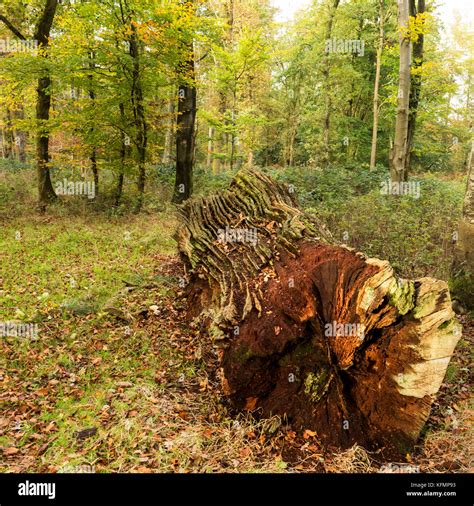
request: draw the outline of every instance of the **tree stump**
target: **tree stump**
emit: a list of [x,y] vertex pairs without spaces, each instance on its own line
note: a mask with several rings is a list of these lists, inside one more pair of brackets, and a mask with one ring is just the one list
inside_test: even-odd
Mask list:
[[461,335],[461,329],[452,310],[449,290],[445,282],[427,278],[412,281],[397,278],[388,262],[371,258],[338,243],[318,219],[300,210],[289,188],[256,171],[242,171],[237,174],[228,190],[203,198],[191,199],[179,208],[181,223],[176,234],[179,250],[189,281],[186,291],[190,317],[201,329],[203,339],[216,358],[214,364],[224,393],[237,409],[253,411],[257,416],[281,415],[296,428],[314,430],[326,444],[346,448],[357,442],[371,450],[379,449],[385,454],[405,455],[415,443],[429,415],[431,405],[443,379],[453,351]]

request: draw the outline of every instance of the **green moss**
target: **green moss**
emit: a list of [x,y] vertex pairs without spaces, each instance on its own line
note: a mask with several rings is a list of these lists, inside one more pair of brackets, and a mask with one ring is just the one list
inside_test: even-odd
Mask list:
[[316,373],[310,372],[307,376],[304,382],[304,388],[305,394],[309,396],[314,403],[319,402],[326,393],[329,387],[331,379],[328,369],[323,369]]
[[414,299],[415,291],[414,282],[402,279],[398,279],[392,288],[389,293],[389,302],[392,306],[396,307],[399,314],[404,315],[408,313],[414,306]]

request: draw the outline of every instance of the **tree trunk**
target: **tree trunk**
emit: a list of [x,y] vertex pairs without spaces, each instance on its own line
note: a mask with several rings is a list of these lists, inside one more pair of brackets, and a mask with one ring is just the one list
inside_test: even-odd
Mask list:
[[[327,53],[323,66],[323,80],[325,91],[325,109],[323,127],[323,143],[324,147],[323,160],[323,164],[327,166],[329,164],[330,156],[330,131],[331,109],[331,99],[329,78],[330,74],[330,57]],[[331,38],[334,19],[340,0],[332,0],[332,4],[330,7],[329,16],[326,27],[325,38],[325,42]]]
[[[18,160],[23,163],[26,161],[26,152],[27,134],[25,131],[15,128],[15,142]],[[20,120],[24,120],[24,108],[22,104],[13,111],[15,119]]]
[[49,89],[51,85],[51,80],[49,76],[38,79],[36,118],[39,123],[38,128],[36,148],[36,156],[38,180],[39,210],[45,212],[47,203],[55,199],[56,195],[53,188],[51,178],[49,167],[49,133],[43,123],[49,120],[50,97],[49,93]]
[[4,148],[5,158],[13,158],[14,148],[14,136],[12,120],[12,115],[11,110],[7,105],[6,112],[6,125],[3,131],[4,143]]
[[[423,63],[424,39],[422,32],[413,43],[413,62],[412,67],[414,71],[411,77],[411,82],[409,104],[409,112],[406,149],[405,168],[405,177],[408,178],[411,164],[412,153],[418,106],[420,98],[422,79],[419,71]],[[415,0],[410,0],[410,8],[412,16],[420,15],[425,13],[425,0],[419,0],[415,9]]]
[[[94,180],[94,193],[96,199],[99,194],[99,177],[97,163],[97,148],[94,138],[90,156],[91,168],[93,174]],[[95,55],[93,51],[90,54],[90,59],[89,66],[91,72],[89,76],[89,97],[92,103],[93,107],[95,107],[95,95],[94,86],[93,75],[95,68]],[[93,136],[95,130],[93,126],[90,130],[90,132]]]
[[168,115],[167,120],[167,125],[165,135],[165,142],[162,160],[162,165],[168,165],[171,163],[171,159],[173,139],[174,111],[174,97],[169,99],[167,111]]
[[[213,174],[219,174],[226,169],[227,159],[228,155],[227,150],[228,144],[226,131],[218,131],[215,136],[214,143],[214,151],[218,156],[214,156],[213,165]],[[224,90],[220,90],[218,95],[219,103],[219,117],[224,129],[227,129],[227,121],[226,117],[227,111],[227,98]]]
[[[122,195],[123,189],[125,166],[125,162],[127,153],[126,135],[123,131],[121,134],[120,159],[120,164],[116,187],[115,191],[114,202],[114,206],[117,207],[119,206]],[[119,104],[121,123],[123,125],[125,125],[125,112],[124,103]]]
[[229,165],[230,171],[233,171],[234,167],[236,148],[236,115],[237,93],[237,86],[235,85],[232,96],[231,124],[230,144],[231,146]]
[[[42,76],[38,79],[36,112],[37,126],[36,159],[38,179],[39,209],[44,213],[47,203],[57,198],[53,188],[51,178],[49,166],[49,131],[47,125],[49,118],[51,103],[51,97],[50,93],[51,83],[51,79],[48,70],[45,70]],[[34,39],[38,41],[38,51],[43,52],[48,47],[49,43],[50,32],[58,4],[58,0],[46,0],[44,9],[37,26]],[[47,54],[43,53],[45,59]]]
[[143,94],[141,81],[140,52],[137,33],[135,24],[131,23],[130,28],[130,54],[133,60],[131,100],[136,132],[136,137],[135,141],[137,150],[138,157],[137,200],[134,211],[139,212],[143,204],[146,179],[146,152],[147,146],[148,126],[145,117]]
[[408,29],[409,23],[409,0],[399,0],[398,7],[399,5],[398,21],[401,29],[400,36],[400,50],[399,81],[396,122],[394,144],[390,159],[390,166],[391,178],[393,182],[405,182],[407,178],[405,169],[406,165],[407,142],[408,128],[410,85],[411,49],[411,42],[409,36],[405,33]]
[[183,71],[183,75],[187,76],[187,80],[192,82],[180,85],[179,89],[176,143],[176,173],[175,186],[173,198],[173,203],[181,203],[188,199],[192,194],[193,188],[194,143],[195,139],[194,133],[196,114],[197,93],[194,81],[195,74],[194,53],[192,43],[189,49],[190,55]]
[[286,187],[255,171],[238,172],[229,189],[209,197],[189,200],[180,210],[182,220],[176,235],[180,254],[189,277],[187,289],[188,313],[194,327],[201,329],[203,356],[210,357],[208,366],[214,370],[221,382],[223,392],[237,408],[252,411],[259,416],[281,415],[296,428],[315,430],[325,443],[346,447],[359,443],[370,449],[383,449],[384,454],[404,455],[411,449],[427,419],[434,397],[440,386],[461,330],[454,317],[446,283],[428,277],[413,281],[397,279],[388,262],[371,258],[338,244],[318,219],[302,212]]
[[379,0],[379,14],[380,18],[379,33],[379,38],[376,56],[376,72],[374,88],[373,105],[373,124],[371,148],[370,167],[371,170],[375,169],[376,163],[377,144],[378,132],[378,124],[380,108],[379,107],[380,100],[379,93],[381,62],[385,37],[384,25],[385,19],[385,15],[384,8],[385,0]]
[[207,149],[206,168],[211,170],[212,166],[213,144],[214,130],[214,129],[211,125],[208,128],[208,144]]
[[468,174],[466,190],[463,207],[462,216],[458,228],[458,240],[456,246],[454,262],[453,261],[454,294],[468,310],[474,311],[474,299],[473,295],[474,291],[474,171],[473,167],[474,149],[474,138],[471,138],[471,146],[468,157]]

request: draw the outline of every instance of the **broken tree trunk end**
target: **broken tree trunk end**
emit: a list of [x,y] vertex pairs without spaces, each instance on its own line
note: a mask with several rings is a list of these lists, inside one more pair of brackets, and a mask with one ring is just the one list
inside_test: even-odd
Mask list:
[[177,232],[178,248],[189,277],[187,292],[189,315],[202,330],[203,340],[215,354],[223,392],[237,409],[250,409],[258,416],[281,415],[297,428],[314,430],[326,444],[346,448],[357,442],[370,450],[381,449],[385,455],[404,454],[410,450],[427,420],[434,397],[440,387],[453,351],[462,333],[453,312],[446,282],[428,278],[412,281],[397,278],[388,262],[371,258],[337,243],[319,220],[299,210],[289,188],[256,171],[243,171],[238,173],[228,190],[203,198],[192,199],[180,206],[181,224]]

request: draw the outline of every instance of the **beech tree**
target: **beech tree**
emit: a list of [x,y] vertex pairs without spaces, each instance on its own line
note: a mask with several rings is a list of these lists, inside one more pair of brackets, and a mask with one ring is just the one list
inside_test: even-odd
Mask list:
[[409,111],[409,106],[411,75],[411,53],[412,45],[409,30],[409,0],[399,0],[398,5],[399,41],[400,52],[399,63],[399,76],[395,132],[393,146],[390,158],[390,171],[392,181],[397,183],[406,181],[407,177],[406,170],[406,166]]
[[195,149],[194,151],[195,139],[195,125],[197,101],[197,94],[195,82],[195,70],[193,41],[191,41],[187,47],[189,54],[186,62],[183,66],[183,80],[185,80],[179,87],[178,97],[176,145],[176,172],[175,187],[173,199],[173,203],[181,203],[187,199],[192,195],[193,187],[193,172]]
[[370,164],[370,169],[375,169],[376,161],[378,129],[380,106],[380,99],[379,92],[380,82],[381,64],[383,49],[385,38],[385,0],[379,0],[379,33],[376,57],[376,72],[374,85],[373,104],[373,117],[372,138]]
[[[51,104],[51,77],[47,68],[43,68],[37,84],[36,116],[37,124],[36,151],[36,160],[38,183],[38,204],[41,211],[45,210],[47,203],[57,198],[52,185],[49,163],[50,159],[49,150],[49,128],[48,123]],[[58,0],[45,0],[43,8],[35,29],[33,40],[37,42],[38,56],[47,59],[50,33],[58,4]],[[22,33],[4,14],[0,14],[0,19],[11,31],[13,34],[21,40],[26,41],[26,37]]]
[[415,5],[415,0],[410,0],[410,15],[413,21],[412,24],[416,32],[412,35],[413,43],[413,49],[411,75],[411,80],[409,104],[409,112],[405,163],[405,178],[407,178],[409,173],[412,154],[416,123],[418,106],[419,106],[422,81],[421,72],[423,63],[424,49],[425,7],[425,0],[418,0]]

